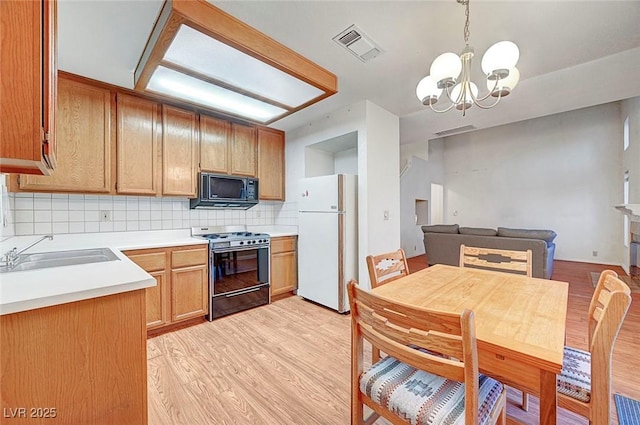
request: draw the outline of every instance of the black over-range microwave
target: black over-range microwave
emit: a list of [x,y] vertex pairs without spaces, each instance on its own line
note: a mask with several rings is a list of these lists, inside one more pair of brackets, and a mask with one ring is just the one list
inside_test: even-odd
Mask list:
[[198,192],[198,198],[190,199],[190,209],[203,208],[248,209],[258,204],[259,194],[259,182],[257,178],[225,175],[220,175],[205,173],[200,173]]

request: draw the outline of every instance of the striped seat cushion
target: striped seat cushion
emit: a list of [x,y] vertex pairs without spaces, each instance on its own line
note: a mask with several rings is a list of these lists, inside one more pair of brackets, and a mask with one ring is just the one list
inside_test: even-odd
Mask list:
[[[453,381],[416,369],[389,356],[379,361],[360,376],[360,391],[377,403],[414,425],[441,424],[464,425],[465,402],[464,383]],[[503,390],[503,385],[489,377],[480,375],[479,392],[479,425],[487,424],[491,413]]]
[[591,394],[591,353],[565,346],[564,351],[563,365],[561,374],[557,378],[557,391],[560,393],[584,402],[589,402]]

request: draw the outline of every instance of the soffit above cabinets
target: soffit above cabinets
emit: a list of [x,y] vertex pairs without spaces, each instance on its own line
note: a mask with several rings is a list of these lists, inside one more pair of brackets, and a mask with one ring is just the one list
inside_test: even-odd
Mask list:
[[161,95],[227,115],[266,125],[337,93],[337,76],[276,41],[203,0],[166,0],[135,71],[135,90]]

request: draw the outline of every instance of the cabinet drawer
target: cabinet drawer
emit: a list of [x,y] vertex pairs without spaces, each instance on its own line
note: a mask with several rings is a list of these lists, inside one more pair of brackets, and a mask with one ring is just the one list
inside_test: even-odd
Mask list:
[[295,251],[296,243],[296,237],[282,237],[280,238],[275,238],[271,239],[271,252],[272,254],[276,253],[285,252]]
[[172,269],[200,265],[208,265],[208,248],[203,248],[199,247],[197,248],[174,250],[172,253]]
[[153,252],[155,253],[141,254],[128,255],[126,256],[143,269],[148,272],[163,270],[166,268],[166,256],[164,252]]

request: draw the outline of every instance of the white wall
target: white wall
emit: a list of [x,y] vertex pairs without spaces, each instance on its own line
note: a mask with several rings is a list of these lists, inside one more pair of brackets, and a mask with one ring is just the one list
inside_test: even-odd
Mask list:
[[[620,230],[622,226],[622,215],[612,207],[622,201],[621,165],[622,129],[620,122],[620,103],[612,103],[445,138],[444,145],[446,223],[458,223],[462,226],[534,228],[551,229],[558,233],[555,259],[620,264]],[[593,256],[592,251],[597,251],[599,255]]]
[[[444,146],[443,139],[436,139],[428,142],[423,142],[423,148],[417,148],[414,143],[406,148],[402,144],[400,151],[401,157],[411,158],[411,165],[402,177],[400,181],[401,239],[401,245],[407,256],[411,257],[424,254],[423,233],[420,225],[415,225],[415,199],[426,199],[431,207],[431,183],[444,184],[443,158]],[[405,152],[423,151],[427,150],[428,154],[421,157],[409,155]],[[433,218],[429,215],[429,224]]]
[[357,148],[353,148],[334,153],[334,172],[337,174],[358,174],[358,157]]
[[[366,243],[366,254],[381,253],[396,250],[400,245],[400,202],[399,165],[399,118],[371,102],[366,102],[366,144],[364,149],[358,149],[359,157],[367,163],[359,165],[359,170],[367,170],[359,175],[366,177],[359,188],[366,189],[366,199],[359,198],[367,208],[368,212],[367,234],[360,237],[361,242]],[[388,219],[385,219],[385,212],[388,212]]]
[[[640,97],[621,101],[621,110],[620,119],[618,124],[622,129],[626,118],[629,117],[629,148],[622,152],[622,166],[620,174],[618,176],[621,188],[625,170],[629,172],[629,203],[636,204],[640,204]],[[625,270],[629,272],[629,259],[628,248],[623,245],[622,226],[620,232],[621,255],[620,262]],[[618,142],[622,145],[622,136]]]
[[[357,136],[357,146],[356,151],[336,159],[334,166],[338,168],[345,166],[353,170],[353,153],[357,155],[357,165],[358,185],[358,218],[359,282],[365,286],[368,279],[365,257],[370,253],[390,251],[400,246],[398,165],[399,157],[399,122],[398,118],[368,101],[362,101],[348,107],[337,110],[323,118],[288,132],[286,147],[286,204],[291,204],[294,209],[299,195],[298,181],[305,176],[305,147],[355,132]],[[384,210],[389,210],[390,220],[384,221],[382,215]]]
[[334,170],[335,168],[335,159],[333,153],[318,149],[307,147],[305,150],[305,155],[304,159],[305,165],[305,177],[312,177],[335,174]]

